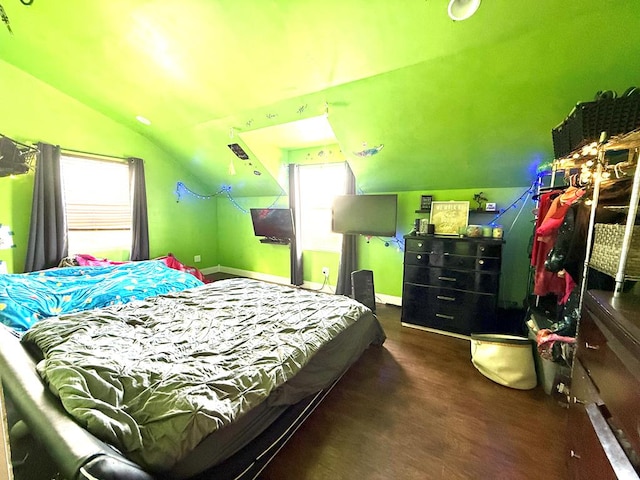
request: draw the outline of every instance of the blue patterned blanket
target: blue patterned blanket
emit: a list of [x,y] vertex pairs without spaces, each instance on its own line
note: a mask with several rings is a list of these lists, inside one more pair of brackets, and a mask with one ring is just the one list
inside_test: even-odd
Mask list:
[[20,333],[24,332],[37,322],[43,318],[124,303],[157,295],[175,292],[204,284],[191,274],[172,269],[159,260],[150,260],[109,266],[87,266],[56,268],[23,274],[0,274],[0,321]]

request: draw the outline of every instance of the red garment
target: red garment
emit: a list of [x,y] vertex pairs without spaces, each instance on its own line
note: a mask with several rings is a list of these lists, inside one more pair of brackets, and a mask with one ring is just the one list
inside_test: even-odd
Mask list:
[[584,190],[578,189],[574,187],[569,187],[566,191],[554,199],[541,225],[535,230],[538,235],[543,237],[552,235],[559,229],[563,222],[568,209],[584,194]]
[[166,256],[157,258],[157,260],[161,260],[170,268],[189,273],[193,275],[200,280],[205,283],[210,283],[210,280],[206,279],[205,277],[197,268],[185,265],[170,253]]
[[537,348],[542,358],[553,361],[553,346],[556,341],[572,344],[576,344],[576,339],[572,337],[558,335],[547,329],[541,329],[536,334]]
[[531,265],[535,267],[537,264],[538,251],[539,243],[537,237],[536,232],[544,220],[553,200],[554,196],[558,193],[554,192],[548,192],[543,194],[539,196],[538,212],[536,222],[536,228],[534,231],[534,241],[532,247],[531,261]]
[[91,255],[87,254],[75,254],[75,260],[79,266],[99,266],[118,265],[123,264],[128,262],[120,261],[116,261],[105,259],[99,259]]
[[535,232],[531,263],[535,267],[534,284],[534,295],[543,296],[554,293],[558,298],[558,304],[565,304],[576,283],[573,278],[564,270],[556,273],[548,271],[545,267],[545,262],[557,239],[558,231],[564,220],[568,210],[586,191],[573,187],[568,187],[563,193],[551,200],[553,192],[543,194],[540,198],[540,205],[545,207],[549,204],[543,219],[543,212],[539,210],[538,223]]
[[[531,262],[535,269],[533,294],[540,296],[545,296],[549,294],[554,294],[559,298],[564,298],[566,289],[566,280],[558,275],[545,269],[545,262],[549,253],[554,246],[557,235],[557,228],[544,230],[543,225],[551,226],[548,219],[557,213],[557,206],[559,203],[559,197],[556,192],[550,192],[542,195],[540,199],[540,207],[538,219],[539,226],[536,229],[534,236],[534,242]],[[548,234],[543,236],[538,233],[542,230]]]

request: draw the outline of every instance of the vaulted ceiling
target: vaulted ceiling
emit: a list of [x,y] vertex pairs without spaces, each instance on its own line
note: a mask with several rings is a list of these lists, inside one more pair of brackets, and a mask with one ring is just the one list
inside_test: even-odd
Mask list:
[[[558,124],[578,101],[590,101],[598,90],[622,90],[640,83],[640,41],[638,26],[640,3],[605,0],[540,0],[536,1],[484,0],[474,17],[456,23],[447,16],[447,0],[85,0],[43,1],[0,0],[8,17],[13,35],[0,23],[0,58],[120,123],[125,124],[167,150],[212,189],[222,184],[233,184],[237,195],[277,194],[280,190],[269,148],[252,147],[245,140],[254,131],[326,114],[339,146],[355,172],[359,188],[366,193],[425,189],[518,186],[529,184],[537,164],[552,159],[551,128]],[[239,160],[226,145],[237,142],[249,153],[249,161]],[[354,153],[384,144],[377,156],[359,156]],[[229,162],[236,161],[237,176],[229,177]],[[286,148],[308,147],[311,143],[302,140]],[[152,122],[145,126],[135,119],[139,114]],[[330,142],[324,136],[313,147]],[[242,162],[251,162],[254,168],[242,168]]]

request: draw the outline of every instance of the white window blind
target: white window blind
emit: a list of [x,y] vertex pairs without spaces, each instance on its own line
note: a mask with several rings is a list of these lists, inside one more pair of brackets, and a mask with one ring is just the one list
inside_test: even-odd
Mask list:
[[131,204],[131,195],[129,183],[129,164],[122,162],[106,161],[80,157],[62,156],[61,161],[65,206],[66,210],[70,253],[92,253],[96,251],[123,249],[129,250],[131,245],[131,225],[132,221]]
[[302,244],[303,250],[326,251],[340,252],[343,235],[331,232],[331,219],[333,199],[336,195],[344,195],[346,183],[345,178],[346,169],[344,163],[335,163],[333,164],[305,165],[300,166],[300,191]]

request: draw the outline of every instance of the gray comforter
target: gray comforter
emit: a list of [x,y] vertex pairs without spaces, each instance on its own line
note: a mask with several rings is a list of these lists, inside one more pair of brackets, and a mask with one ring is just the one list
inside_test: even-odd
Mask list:
[[[112,307],[42,320],[25,334],[23,341],[37,346],[44,358],[38,365],[39,373],[76,421],[98,437],[114,445],[150,471],[168,470],[210,433],[231,423],[272,395],[277,395],[279,386],[295,375],[322,346],[359,319],[369,309],[347,297],[323,294],[245,279],[232,279],[181,292]],[[385,341],[382,330],[377,342]]]

